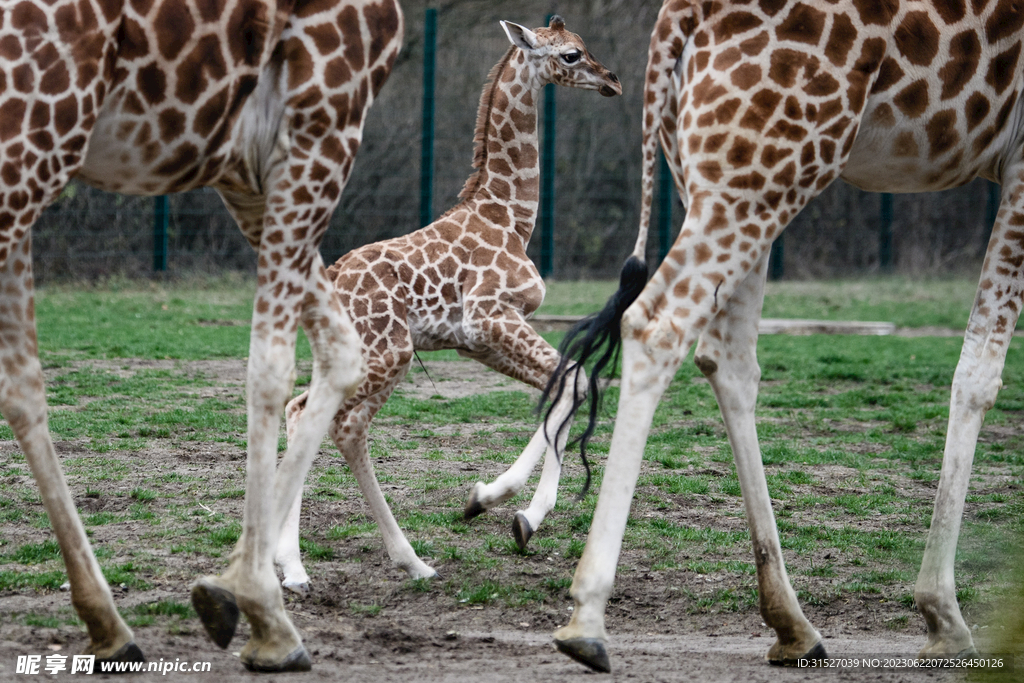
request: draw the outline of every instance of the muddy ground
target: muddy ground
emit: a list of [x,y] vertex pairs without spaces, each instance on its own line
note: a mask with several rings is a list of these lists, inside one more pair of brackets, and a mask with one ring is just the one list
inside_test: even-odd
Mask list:
[[[228,682],[241,680],[452,681],[600,681],[604,680],[745,682],[818,680],[867,681],[962,680],[960,673],[889,668],[834,671],[782,670],[767,665],[762,658],[774,639],[753,607],[735,612],[694,610],[687,597],[726,587],[749,587],[751,580],[684,570],[650,571],[650,562],[638,551],[626,551],[607,618],[613,674],[594,674],[554,651],[549,634],[569,619],[569,596],[513,608],[496,601],[482,606],[460,603],[442,584],[423,592],[411,589],[403,574],[391,566],[377,534],[331,542],[334,559],[306,563],[314,585],[307,598],[287,597],[288,607],[314,659],[313,672],[286,676],[248,674],[234,655],[245,641],[248,627],[244,623],[226,652],[211,643],[196,620],[161,620],[135,629],[138,642],[150,660],[211,661],[212,673],[191,675],[171,673],[166,678]],[[804,607],[809,618],[822,633],[831,656],[913,656],[924,643],[924,622],[894,594],[885,592]],[[205,479],[211,487],[242,488],[244,451],[228,444],[181,442],[130,454],[106,453],[104,457],[128,459],[131,472],[115,482],[88,482],[72,475],[69,482],[81,510],[119,512],[129,504],[118,491],[150,485],[153,472],[178,472]],[[27,590],[0,592],[0,680],[31,680],[14,672],[17,654],[74,654],[86,644],[81,626],[69,625],[53,628],[25,625],[25,615],[68,615],[68,593]],[[115,600],[123,610],[163,600],[187,602],[190,583],[201,574],[221,572],[226,559],[171,552],[162,547],[150,549],[159,567],[146,577],[147,590],[114,587]],[[429,396],[439,391],[447,398],[484,391],[521,390],[519,385],[468,362],[430,363],[436,386],[417,372],[402,389],[409,396]],[[537,551],[527,556],[509,555],[491,574],[500,585],[571,576],[576,560]],[[126,374],[140,368],[164,367],[199,371],[218,380],[208,392],[241,392],[245,374],[244,361],[193,363],[121,361],[91,364]],[[376,465],[384,475],[417,467],[472,471],[489,481],[506,467],[494,461],[426,461],[418,449],[382,458]],[[358,495],[344,500],[309,500],[303,519],[304,528],[328,528],[354,515],[369,515]],[[91,527],[93,542],[116,553],[148,543],[149,527],[139,521]],[[450,510],[452,500],[464,501],[467,490],[436,490],[427,495],[385,483],[384,489],[396,507],[426,499],[426,508]],[[737,499],[729,510],[678,509],[665,514],[725,530],[742,526]],[[507,534],[515,508],[510,503],[475,520],[465,542],[478,542],[477,534]],[[475,425],[462,425],[428,439],[430,448],[473,449]],[[50,538],[49,530],[27,524],[4,526],[9,548]],[[222,498],[201,506],[240,520],[242,498]],[[64,458],[89,454],[83,443],[60,442],[57,449]],[[374,436],[408,437],[410,425],[381,425]],[[935,483],[907,480],[908,495],[929,496]],[[554,512],[545,525],[563,525],[576,514]],[[843,477],[822,468],[816,477],[824,486]],[[983,637],[986,614],[968,614],[969,623],[979,622]],[[352,604],[380,606],[376,613],[353,611]],[[0,454],[15,450],[15,443],[0,443]],[[445,579],[445,560],[431,561]],[[787,553],[789,564],[808,561]],[[317,467],[322,467],[329,451],[325,446]],[[805,587],[815,577],[800,577]]]

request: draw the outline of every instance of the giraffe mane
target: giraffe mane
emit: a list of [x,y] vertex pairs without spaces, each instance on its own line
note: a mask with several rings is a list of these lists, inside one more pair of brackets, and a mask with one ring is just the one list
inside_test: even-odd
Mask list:
[[483,171],[488,154],[486,144],[489,125],[500,74],[509,63],[513,54],[518,48],[511,46],[504,56],[490,71],[480,99],[474,137],[474,155],[472,166],[476,170],[467,180],[459,195],[459,199],[470,199],[481,186]]

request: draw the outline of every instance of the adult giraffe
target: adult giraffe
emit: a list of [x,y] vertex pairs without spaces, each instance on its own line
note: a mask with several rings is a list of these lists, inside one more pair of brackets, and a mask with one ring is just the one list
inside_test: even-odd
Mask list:
[[[355,474],[393,562],[414,578],[436,577],[436,572],[419,559],[394,519],[374,474],[367,447],[370,422],[408,372],[416,350],[452,350],[543,391],[560,360],[557,352],[525,320],[544,301],[544,281],[525,251],[535,225],[539,201],[540,171],[536,107],[543,87],[549,83],[596,91],[607,97],[622,94],[619,79],[591,55],[580,37],[566,29],[563,19],[556,14],[545,28],[531,29],[509,22],[500,22],[512,45],[490,73],[480,98],[475,133],[474,170],[460,195],[462,201],[428,226],[404,236],[360,247],[342,257],[327,270],[344,306],[358,330],[369,373],[354,395],[344,401],[330,427],[330,435]],[[514,465],[491,484],[476,483],[465,511],[466,518],[474,517],[518,494],[542,456],[546,457],[541,479],[528,509],[515,513],[512,533],[522,549],[555,503],[561,463],[571,421],[586,392],[586,377],[579,366],[569,370],[575,390],[566,392],[550,416],[557,427],[549,436],[542,425]],[[285,523],[277,555],[285,587],[303,594],[308,590],[308,576],[301,564],[299,542],[300,494]],[[289,438],[293,438],[308,397],[305,393],[289,402],[286,410]]]
[[576,604],[570,624],[554,633],[560,650],[596,669],[609,670],[604,617],[631,500],[654,409],[692,344],[699,339],[694,360],[715,391],[733,450],[753,543],[762,618],[778,635],[767,656],[773,664],[790,664],[799,658],[825,656],[820,635],[803,615],[786,574],[759,451],[754,416],[759,371],[756,346],[769,247],[797,212],[837,177],[871,191],[914,192],[954,187],[980,176],[1003,184],[1002,199],[954,378],[945,455],[915,599],[929,630],[922,657],[970,653],[975,650],[955,597],[954,558],[976,440],[985,412],[995,401],[1006,350],[1020,311],[1024,286],[1024,125],[1020,55],[1024,24],[1024,5],[1008,0],[834,0],[810,4],[793,0],[725,1],[668,0],[661,10],[651,41],[645,90],[643,212],[636,257],[643,258],[658,135],[689,210],[675,245],[634,304],[622,315],[623,374],[616,426],[589,538],[570,589]]
[[[30,463],[67,567],[74,607],[89,629],[88,651],[100,659],[141,660],[143,655],[116,609],[82,527],[48,435],[43,379],[36,349],[30,227],[42,210],[74,175],[102,189],[139,194],[159,194],[215,186],[259,257],[247,382],[248,426],[247,486],[242,533],[224,575],[202,579],[193,589],[193,601],[212,638],[224,648],[233,634],[240,608],[252,625],[252,636],[240,655],[246,667],[265,670],[308,669],[311,661],[285,612],[272,561],[280,526],[340,400],[360,382],[363,372],[358,338],[331,290],[317,248],[351,170],[367,109],[387,78],[400,45],[403,18],[396,0],[131,0],[1,0],[0,5],[0,331],[0,405]],[[300,430],[275,476],[278,425],[293,383],[295,336],[300,322],[310,338],[315,358],[310,403]]]

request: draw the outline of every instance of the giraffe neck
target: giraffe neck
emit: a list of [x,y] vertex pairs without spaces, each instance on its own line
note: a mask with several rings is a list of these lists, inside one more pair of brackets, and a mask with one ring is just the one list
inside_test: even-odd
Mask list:
[[[465,200],[463,205],[502,227],[516,232],[525,244],[529,241],[534,227],[539,204],[540,171],[539,164],[536,103],[544,82],[527,63],[520,50],[513,47],[493,69],[480,101],[475,139],[476,151],[473,165],[477,169],[468,180],[460,196]],[[500,215],[503,211],[507,217],[504,221]]]

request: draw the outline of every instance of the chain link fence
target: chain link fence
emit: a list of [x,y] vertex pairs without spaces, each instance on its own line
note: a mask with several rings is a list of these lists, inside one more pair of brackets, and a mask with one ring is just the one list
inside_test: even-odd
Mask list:
[[[633,245],[639,213],[641,91],[649,37],[661,0],[522,1],[454,0],[431,2],[404,0],[406,20],[404,47],[390,79],[370,113],[354,171],[321,248],[328,264],[358,245],[404,234],[420,227],[420,175],[425,9],[438,10],[434,144],[433,217],[453,206],[471,168],[473,131],[479,94],[491,66],[506,52],[508,42],[497,21],[504,19],[539,27],[550,13],[560,13],[598,59],[620,76],[624,96],[604,99],[595,93],[558,88],[553,275],[554,279],[613,278]],[[121,276],[144,277],[153,273],[154,199],[107,194],[73,182],[35,225],[34,242],[37,278],[41,281]],[[991,224],[987,183],[979,181],[942,193],[896,196],[892,222],[892,270],[910,275],[978,272]],[[830,187],[795,219],[785,233],[784,270],[788,278],[817,278],[869,273],[879,269],[880,195],[862,192],[840,182]],[[204,189],[169,197],[168,268],[172,274],[191,272],[254,271],[256,258],[213,190]],[[539,264],[541,238],[536,232],[528,253]],[[677,232],[684,212],[674,200],[673,225]],[[652,237],[650,258],[655,262],[662,246]]]

